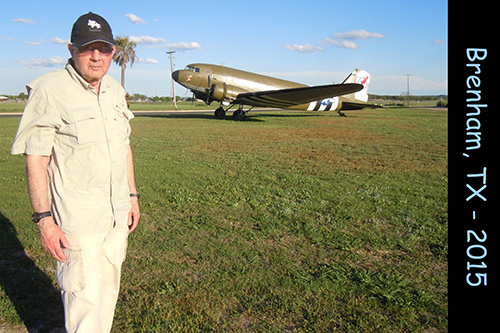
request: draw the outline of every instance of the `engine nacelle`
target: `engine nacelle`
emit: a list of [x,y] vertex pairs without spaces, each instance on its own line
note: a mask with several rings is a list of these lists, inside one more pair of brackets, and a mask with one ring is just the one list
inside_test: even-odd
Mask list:
[[238,94],[245,92],[244,90],[238,87],[230,85],[228,85],[225,83],[217,83],[212,89],[210,98],[211,100],[224,101],[228,100],[232,101],[236,98]]
[[208,95],[208,94],[204,92],[194,90],[193,93],[196,99],[204,101],[207,105],[210,105],[211,101],[207,99]]
[[225,85],[226,89],[226,93],[225,95],[226,99],[234,100],[240,93],[248,92],[240,88],[235,86],[229,85]]
[[210,98],[212,100],[222,101],[225,98],[226,90],[225,84],[214,84],[211,91]]

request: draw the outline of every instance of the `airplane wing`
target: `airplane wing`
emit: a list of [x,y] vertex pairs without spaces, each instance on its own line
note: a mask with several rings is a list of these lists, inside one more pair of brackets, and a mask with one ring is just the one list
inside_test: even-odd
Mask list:
[[276,90],[241,93],[236,97],[235,104],[243,104],[258,107],[273,107],[284,108],[307,103],[337,96],[354,93],[363,89],[363,85],[354,83],[349,83],[347,84],[338,84],[319,86],[305,87],[284,89]]

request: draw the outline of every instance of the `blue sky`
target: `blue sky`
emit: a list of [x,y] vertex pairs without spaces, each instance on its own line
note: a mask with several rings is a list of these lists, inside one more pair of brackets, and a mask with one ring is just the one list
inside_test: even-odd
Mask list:
[[[129,36],[137,42],[136,52],[140,60],[126,70],[126,90],[131,93],[141,93],[150,96],[171,96],[170,61],[165,51],[175,50],[175,69],[182,69],[188,64],[197,62],[219,64],[312,85],[339,83],[356,67],[371,73],[370,93],[398,95],[406,91],[407,77],[410,73],[410,93],[414,95],[435,94],[447,94],[447,23],[448,19],[447,0],[402,1],[398,0],[342,0],[276,1],[272,0],[232,1],[213,0],[209,1],[105,1],[39,1],[26,0],[22,1],[2,0],[0,15],[0,94],[18,94],[25,91],[26,83],[43,74],[64,66],[69,56],[67,45],[73,23],[81,15],[90,11],[105,17],[112,27],[115,36]],[[118,65],[112,64],[109,74],[120,80],[120,71]],[[176,85],[176,95],[189,95],[183,87]]]

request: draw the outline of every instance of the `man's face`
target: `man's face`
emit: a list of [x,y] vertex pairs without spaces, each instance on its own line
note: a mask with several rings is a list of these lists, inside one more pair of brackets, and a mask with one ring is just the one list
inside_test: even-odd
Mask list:
[[79,49],[70,44],[68,47],[75,65],[77,71],[88,83],[97,88],[102,78],[107,72],[109,68],[115,51],[115,47],[105,42],[96,42],[83,46]]

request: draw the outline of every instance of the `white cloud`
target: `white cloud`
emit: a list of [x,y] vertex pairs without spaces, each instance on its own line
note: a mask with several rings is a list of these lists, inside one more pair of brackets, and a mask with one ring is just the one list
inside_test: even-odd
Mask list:
[[41,44],[42,43],[38,42],[32,41],[34,42],[22,42],[27,45],[40,46]]
[[164,43],[167,41],[164,39],[159,37],[143,36],[130,36],[129,39],[130,40],[138,44],[155,44]]
[[35,58],[30,61],[21,61],[21,63],[29,68],[34,69],[40,68],[43,67],[57,67],[66,64],[67,60],[59,56],[57,56],[47,59]]
[[284,47],[288,49],[289,50],[302,53],[305,53],[320,52],[324,50],[320,47],[309,44],[300,45],[294,44],[292,45],[285,45]]
[[357,44],[351,41],[344,40],[340,41],[326,37],[325,39],[324,39],[326,43],[335,45],[336,46],[349,49],[358,49],[358,48]]
[[369,32],[365,30],[361,29],[357,30],[355,30],[343,33],[336,33],[335,32],[334,37],[341,39],[354,40],[359,40],[371,38],[382,38],[386,37],[382,34],[374,32]]
[[140,58],[136,61],[139,63],[154,64],[158,63],[158,61],[152,58],[146,58],[144,59]]
[[[384,38],[384,35],[376,32],[369,32],[363,29],[359,29],[343,33],[336,33],[332,35],[336,38],[332,38],[326,37],[323,41],[327,44],[332,44],[338,47],[355,50],[359,48],[357,44],[352,40],[362,40],[372,38]],[[309,44],[300,45],[294,44],[292,45],[285,45],[284,47],[292,51],[304,53],[321,52],[324,48]]]
[[167,44],[166,46],[167,48],[176,50],[181,52],[191,50],[202,50],[202,48],[200,44],[196,42],[177,42],[179,43],[175,43]]
[[12,20],[14,22],[20,23],[33,24],[36,22],[30,19],[24,18],[17,18]]
[[446,43],[442,40],[438,39],[434,39],[433,41],[432,39],[432,43],[438,44],[442,44]]
[[334,45],[343,48],[352,49],[354,50],[359,48],[357,44],[352,40],[361,40],[373,38],[385,38],[385,35],[375,32],[369,32],[363,29],[355,30],[343,33],[334,33],[333,35],[335,39],[327,37],[324,40],[325,43]]
[[12,37],[8,37],[3,35],[0,35],[0,41],[4,39],[8,40],[9,41],[13,41],[16,40]]
[[50,41],[53,43],[62,45],[66,45],[70,43],[70,40],[68,39],[64,39],[57,37],[53,38]]
[[142,23],[146,23],[143,19],[139,17],[134,14],[130,13],[131,14],[125,14],[129,21],[135,24]]
[[358,48],[357,44],[351,41],[347,41],[345,40],[343,41],[342,42],[342,46],[349,49],[358,49]]

